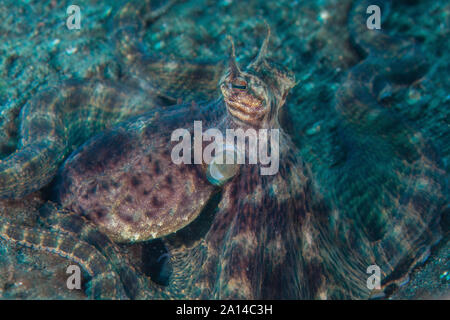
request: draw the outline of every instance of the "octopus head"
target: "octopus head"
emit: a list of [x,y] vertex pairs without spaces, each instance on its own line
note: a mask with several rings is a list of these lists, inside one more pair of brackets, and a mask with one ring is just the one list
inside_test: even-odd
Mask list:
[[266,58],[267,48],[270,36],[270,28],[268,28],[268,33],[262,45],[256,58],[246,67],[244,71],[241,71],[236,61],[234,44],[231,38],[231,51],[228,70],[220,82],[220,86],[228,112],[230,113],[234,120],[256,127],[272,127],[277,120],[280,108],[284,105],[288,92],[295,84],[295,79],[293,74],[284,68],[273,63]]

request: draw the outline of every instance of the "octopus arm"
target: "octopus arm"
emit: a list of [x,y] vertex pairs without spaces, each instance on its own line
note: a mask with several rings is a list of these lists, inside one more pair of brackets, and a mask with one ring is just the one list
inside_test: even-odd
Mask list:
[[71,151],[93,135],[110,126],[126,119],[134,115],[141,114],[155,107],[159,101],[128,87],[115,85],[105,81],[95,81],[84,83],[69,81],[59,87],[51,88],[41,92],[24,106],[20,114],[20,140],[16,151],[0,161],[0,198],[20,198],[43,187],[53,179],[57,172],[58,167]]

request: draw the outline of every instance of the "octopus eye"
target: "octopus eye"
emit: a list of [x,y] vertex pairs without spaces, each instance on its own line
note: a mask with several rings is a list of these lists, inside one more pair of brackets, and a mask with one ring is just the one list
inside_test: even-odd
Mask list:
[[231,87],[235,89],[244,90],[248,89],[247,88],[247,82],[244,80],[239,78],[234,80],[231,83]]

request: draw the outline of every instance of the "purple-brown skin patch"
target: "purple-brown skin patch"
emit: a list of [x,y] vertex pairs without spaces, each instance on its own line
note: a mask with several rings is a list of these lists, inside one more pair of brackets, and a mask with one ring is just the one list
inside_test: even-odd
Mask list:
[[172,162],[169,151],[173,146],[168,133],[163,130],[159,134],[157,128],[153,128],[154,135],[147,134],[149,128],[144,125],[141,129],[130,126],[125,128],[121,127],[101,134],[93,139],[84,146],[66,162],[61,175],[62,179],[59,188],[59,200],[63,206],[88,217],[116,242],[128,242],[143,241],[163,236],[175,232],[191,222],[196,218],[214,190],[213,186],[208,182],[201,166],[191,165],[177,165]]

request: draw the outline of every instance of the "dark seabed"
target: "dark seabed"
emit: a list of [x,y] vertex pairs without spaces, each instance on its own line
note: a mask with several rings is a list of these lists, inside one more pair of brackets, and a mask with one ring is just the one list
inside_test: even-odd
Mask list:
[[[71,1],[41,0],[1,0],[0,17],[0,299],[175,298],[245,298],[450,299],[450,210],[448,179],[450,160],[450,2],[433,0],[371,1],[382,6],[382,29],[387,39],[371,42],[366,51],[352,18],[352,7],[368,1],[339,0],[295,1],[178,0],[171,5],[165,0],[126,1],[82,0],[76,2],[81,11],[80,29],[69,30],[66,24]],[[236,49],[236,61],[243,69],[257,56],[269,25],[271,33],[267,57],[294,73],[296,84],[289,92],[279,120],[294,146],[280,162],[297,159],[294,169],[304,168],[307,184],[299,183],[304,191],[285,189],[271,190],[274,203],[262,200],[249,210],[254,216],[241,220],[242,225],[255,226],[255,238],[231,226],[226,236],[221,232],[248,212],[240,206],[235,219],[217,221],[227,203],[244,199],[253,179],[244,180],[234,192],[225,183],[222,189],[204,184],[194,172],[154,166],[149,176],[170,185],[181,185],[172,193],[152,189],[152,206],[160,208],[156,214],[171,216],[174,210],[188,217],[188,210],[197,212],[188,226],[171,226],[162,236],[146,241],[112,241],[92,224],[83,226],[84,220],[70,219],[71,211],[83,212],[98,225],[116,198],[107,198],[105,205],[83,200],[84,188],[92,187],[89,172],[102,173],[142,146],[138,141],[114,134],[135,130],[128,127],[88,140],[96,135],[144,112],[156,110],[156,120],[181,101],[195,110],[200,101],[220,98],[219,82],[229,63],[231,35]],[[108,170],[106,175],[125,183],[122,190],[158,183],[146,179],[140,170],[136,177]],[[306,201],[298,227],[283,221],[282,210],[296,214],[297,206],[279,204],[290,196]],[[382,290],[366,290],[365,267],[380,261]],[[66,268],[74,263],[82,266],[82,289],[68,291]],[[123,198],[132,221],[138,212],[154,218],[139,206],[146,198]],[[193,253],[185,248],[196,245],[215,230],[218,236]],[[241,292],[233,291],[234,272],[246,277]],[[210,279],[220,275],[196,268],[203,264],[216,272],[226,273],[217,283]],[[26,145],[39,140],[45,147],[32,144],[33,148],[11,160]],[[156,141],[155,135],[167,128],[154,126],[146,139]],[[97,200],[105,192],[97,184],[89,196]],[[91,99],[99,84],[111,92]],[[184,114],[175,113],[169,125],[183,123]],[[167,155],[154,153],[149,163],[167,160]],[[296,290],[277,291],[291,281]],[[279,265],[273,261],[279,256],[269,250],[284,252]],[[131,230],[126,234],[137,232],[151,238],[152,232]],[[219,114],[209,109],[206,121]],[[240,242],[228,240],[234,230]],[[286,239],[299,231],[299,240]],[[310,251],[306,248],[311,235],[313,244]],[[112,161],[98,163],[99,156]],[[208,260],[205,253],[218,255]],[[349,258],[340,262],[338,255]]]

